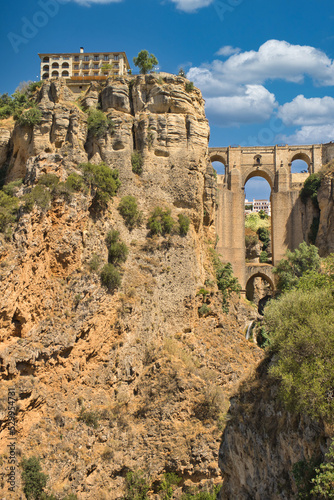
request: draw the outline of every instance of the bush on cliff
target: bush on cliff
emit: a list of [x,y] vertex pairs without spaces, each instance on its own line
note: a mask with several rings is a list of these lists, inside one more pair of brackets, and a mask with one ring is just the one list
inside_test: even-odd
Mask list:
[[29,109],[24,111],[20,110],[19,110],[14,113],[14,117],[20,125],[25,126],[32,127],[41,123],[42,119],[42,114],[41,110],[34,105]]
[[301,189],[300,196],[301,200],[305,205],[307,201],[309,198],[312,202],[315,208],[319,208],[319,206],[317,198],[318,191],[320,187],[321,183],[321,176],[317,173],[313,174],[312,174],[305,180],[303,188]]
[[216,275],[217,285],[222,294],[223,304],[223,311],[228,314],[229,308],[229,301],[233,293],[240,294],[241,288],[237,278],[233,275],[233,271],[232,266],[230,263],[223,264],[220,259],[217,253],[213,249],[211,252],[213,264],[215,269]]
[[106,116],[102,110],[94,109],[89,111],[88,119],[87,123],[88,129],[92,134],[94,136],[98,138],[104,136],[108,132],[113,133],[115,125],[111,118]]
[[119,236],[119,231],[113,230],[107,234],[106,241],[108,249],[108,260],[110,264],[116,265],[126,261],[128,254],[128,248],[124,242],[120,241]]
[[100,276],[102,285],[106,287],[109,291],[113,291],[120,286],[121,282],[121,277],[119,271],[112,264],[108,263],[102,268]]
[[131,230],[135,228],[136,226],[140,226],[142,221],[142,213],[138,209],[137,199],[133,196],[129,195],[123,197],[120,202],[118,209],[124,220],[127,227]]
[[151,215],[148,220],[147,227],[152,235],[161,235],[170,234],[174,226],[175,222],[171,216],[171,209],[166,209],[164,210],[160,207],[156,207]]
[[46,487],[48,476],[42,472],[41,464],[38,458],[33,456],[28,459],[22,458],[21,465],[22,469],[23,492],[25,493],[27,500],[35,500],[42,498],[44,488]]
[[116,193],[121,183],[118,177],[118,170],[113,170],[103,162],[97,165],[90,163],[83,163],[79,165],[83,172],[83,177],[86,184],[90,190],[93,197],[92,203],[99,209],[106,209],[108,202]]
[[131,158],[132,171],[136,174],[139,175],[141,175],[143,171],[143,158],[140,152],[136,151],[132,153]]

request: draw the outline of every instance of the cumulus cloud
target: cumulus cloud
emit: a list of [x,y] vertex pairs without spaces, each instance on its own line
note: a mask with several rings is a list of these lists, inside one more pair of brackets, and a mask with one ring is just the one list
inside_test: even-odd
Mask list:
[[327,96],[320,98],[305,98],[304,95],[299,95],[292,100],[292,101],[285,104],[279,108],[278,115],[282,120],[285,125],[294,125],[298,126],[315,125],[325,125],[333,121],[334,113],[334,98]]
[[310,76],[317,85],[334,85],[334,61],[329,58],[325,53],[313,47],[309,46],[292,45],[285,41],[273,40],[268,40],[256,51],[252,50],[233,54],[225,61],[215,60],[209,65],[203,65],[211,74],[213,78],[226,79],[237,84],[262,84],[268,80],[280,79],[290,82],[303,83],[305,75]]
[[325,124],[327,125],[311,126],[303,126],[293,134],[289,136],[283,135],[278,138],[278,142],[283,142],[289,144],[307,144],[326,143],[334,140],[334,124]]
[[247,85],[244,90],[243,94],[231,96],[225,96],[208,98],[206,102],[206,109],[209,116],[213,123],[226,127],[231,126],[238,126],[242,124],[260,123],[269,119],[272,114],[274,109],[277,105],[274,94],[270,93],[266,88],[260,85]]
[[181,10],[188,13],[192,13],[201,8],[206,7],[212,4],[214,0],[169,0],[172,2],[176,5],[177,9]]
[[[240,125],[244,123],[258,123],[269,118],[277,106],[275,96],[266,89],[264,85],[267,81],[278,80],[299,84],[303,83],[305,76],[310,77],[316,85],[334,85],[334,62],[322,51],[310,46],[292,45],[285,41],[269,40],[255,50],[241,52],[231,46],[225,46],[220,49],[217,54],[228,58],[224,60],[215,59],[209,64],[203,64],[198,67],[192,67],[186,75],[201,89],[206,102],[206,107],[209,119],[222,126]],[[279,107],[279,116],[286,125],[304,126],[309,125],[319,125],[329,123],[329,116],[333,114],[333,105],[332,98],[314,99],[307,99],[303,96],[299,96],[291,102]]]
[[119,3],[123,1],[124,0],[69,0],[81,5],[88,7],[94,4],[102,4]]
[[237,53],[240,53],[241,49],[240,48],[236,48],[229,45],[228,45],[221,47],[216,53],[216,55],[223,56],[227,57]]

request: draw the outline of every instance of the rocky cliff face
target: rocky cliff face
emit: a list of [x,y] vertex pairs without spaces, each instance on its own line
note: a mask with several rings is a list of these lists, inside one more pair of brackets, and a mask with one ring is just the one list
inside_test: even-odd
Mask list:
[[296,498],[297,490],[292,471],[293,465],[300,461],[322,458],[324,454],[328,449],[331,439],[329,430],[323,424],[314,422],[307,418],[289,414],[281,405],[277,397],[278,387],[266,374],[267,366],[260,366],[257,373],[242,384],[237,395],[232,399],[226,427],[219,453],[219,462],[224,478],[223,487],[218,498],[228,500],[236,498],[243,500],[253,499],[258,500],[268,499],[273,500],[291,500]]
[[[99,498],[116,499],[123,498],[126,472],[142,469],[155,485],[164,471],[172,471],[183,477],[178,489],[208,481],[221,482],[217,463],[220,432],[218,424],[228,407],[228,398],[235,385],[261,357],[259,349],[243,340],[246,323],[256,315],[236,299],[232,301],[229,315],[223,314],[208,249],[214,241],[215,180],[207,152],[209,130],[200,91],[185,92],[185,79],[171,76],[159,77],[150,75],[109,81],[103,89],[94,85],[79,99],[60,81],[43,84],[36,100],[43,115],[41,124],[32,128],[17,125],[1,129],[0,150],[1,165],[8,181],[24,177],[17,197],[29,192],[43,173],[53,173],[63,182],[83,162],[104,163],[120,172],[121,187],[107,209],[98,215],[92,211],[91,198],[83,193],[74,194],[67,202],[62,196],[56,197],[47,211],[35,206],[31,213],[22,213],[11,235],[0,234],[0,358],[1,364],[0,453],[4,467],[8,458],[7,390],[14,386],[17,398],[17,457],[37,455],[49,477],[48,488],[59,498],[72,491],[81,499]],[[115,228],[129,249],[129,256],[122,268],[122,285],[114,294],[108,293],[89,264],[94,254],[102,264],[107,262],[106,233]],[[192,220],[187,236],[178,235],[149,237],[145,222],[156,206],[169,208],[174,219],[182,212]],[[136,196],[145,223],[130,232],[116,207],[123,195]],[[87,129],[87,114],[81,107],[94,107],[98,105],[113,122],[113,130],[95,138]],[[143,173],[139,176],[132,172],[131,154],[138,150],[144,158]],[[198,292],[204,285],[208,290],[205,300],[211,311],[200,316],[199,311],[204,299]],[[15,494],[4,493],[3,498],[21,498],[20,474],[17,468]],[[95,421],[93,426],[87,425],[87,414]],[[1,484],[5,493],[8,486],[5,478]]]

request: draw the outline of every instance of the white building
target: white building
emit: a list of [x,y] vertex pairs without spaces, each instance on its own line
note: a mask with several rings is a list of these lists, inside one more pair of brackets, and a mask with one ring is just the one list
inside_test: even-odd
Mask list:
[[271,204],[269,200],[257,200],[253,199],[253,212],[258,212],[261,210],[263,210],[266,214],[270,216],[271,214]]
[[41,60],[40,69],[40,77],[42,81],[51,78],[65,78],[74,82],[79,81],[106,80],[107,76],[121,76],[127,74],[130,66],[125,52],[99,52],[85,53],[81,46],[79,53],[48,53],[38,54]]

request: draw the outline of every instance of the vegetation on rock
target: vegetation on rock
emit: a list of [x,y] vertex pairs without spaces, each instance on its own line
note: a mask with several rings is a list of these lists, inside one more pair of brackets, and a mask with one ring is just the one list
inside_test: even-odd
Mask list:
[[136,151],[132,153],[131,158],[132,170],[135,174],[140,175],[142,174],[143,170],[143,158],[140,152]]
[[94,136],[98,138],[104,136],[108,132],[113,133],[115,125],[111,118],[106,116],[104,112],[97,109],[93,109],[89,111],[87,125],[88,125],[88,129],[92,134]]
[[312,202],[315,208],[319,208],[319,206],[317,198],[318,191],[320,187],[321,183],[321,178],[320,174],[316,173],[312,174],[305,180],[304,185],[300,193],[300,197],[303,203],[306,204],[306,203],[309,198]]
[[133,58],[134,65],[138,67],[140,71],[141,74],[146,74],[151,71],[153,70],[154,66],[158,66],[158,61],[154,55],[149,53],[147,50],[143,50],[138,53],[137,57]]
[[171,233],[175,222],[171,216],[171,209],[165,209],[165,210],[160,207],[156,207],[151,215],[148,220],[147,227],[152,235],[163,235]]
[[121,200],[119,204],[118,209],[124,220],[127,227],[131,230],[135,228],[136,226],[140,226],[142,221],[142,212],[139,211],[137,201],[134,196],[128,195],[129,196],[124,196]]
[[215,269],[216,275],[217,285],[222,294],[223,304],[223,311],[228,314],[229,308],[229,301],[233,293],[240,294],[241,288],[237,278],[233,275],[233,271],[232,266],[230,263],[223,264],[220,259],[217,253],[212,250],[211,252],[213,264]]

